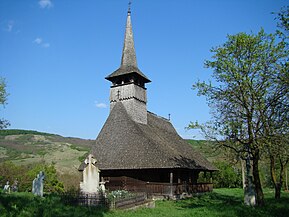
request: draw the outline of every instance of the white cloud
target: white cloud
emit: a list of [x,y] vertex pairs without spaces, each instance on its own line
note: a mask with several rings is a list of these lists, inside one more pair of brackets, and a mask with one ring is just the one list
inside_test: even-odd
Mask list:
[[11,20],[7,22],[7,26],[6,29],[9,33],[10,32],[13,30],[14,24],[15,24],[13,20]]
[[107,105],[104,103],[98,103],[96,100],[95,105],[97,108],[107,108]]
[[49,48],[50,47],[50,43],[44,42],[42,38],[40,37],[38,37],[32,42],[44,48]]
[[50,44],[48,43],[44,43],[43,42],[42,47],[47,48],[51,47],[50,46]]
[[37,37],[33,42],[37,44],[41,44],[42,42],[42,38]]
[[40,8],[44,8],[42,9],[47,8],[51,8],[53,5],[51,0],[39,0],[38,5],[39,3]]
[[2,32],[3,31],[8,32],[12,32],[14,28],[15,24],[14,20],[7,20],[9,21],[4,21],[0,22]]

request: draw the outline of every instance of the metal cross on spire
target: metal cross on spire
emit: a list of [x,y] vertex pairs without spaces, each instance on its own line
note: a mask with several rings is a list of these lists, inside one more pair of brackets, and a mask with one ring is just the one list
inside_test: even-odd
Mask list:
[[131,13],[131,6],[132,2],[133,1],[129,0],[128,7],[128,13]]

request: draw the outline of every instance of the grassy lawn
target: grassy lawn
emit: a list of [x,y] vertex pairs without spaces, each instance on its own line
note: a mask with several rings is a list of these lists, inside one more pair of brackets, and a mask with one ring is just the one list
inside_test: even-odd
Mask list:
[[105,216],[113,216],[128,217],[132,216],[143,217],[147,216],[176,217],[184,217],[188,216],[201,217],[232,217],[236,216],[241,217],[253,216],[260,217],[272,216],[277,217],[289,216],[289,193],[283,193],[280,201],[276,201],[274,198],[274,194],[273,190],[265,190],[266,203],[265,207],[259,208],[260,207],[255,208],[244,206],[242,197],[243,193],[243,189],[215,189],[213,193],[203,194],[189,199],[177,201],[157,201],[155,209],[143,209],[135,211],[117,211],[110,213],[106,213]]
[[270,216],[288,216],[289,210],[289,193],[283,193],[281,198],[278,202],[274,198],[274,194],[273,190],[265,190],[266,206],[261,208],[257,207],[258,208],[247,207],[242,204],[242,189],[215,189],[213,193],[203,194],[189,199],[177,201],[157,201],[155,209],[139,209],[135,211],[125,211],[119,210],[113,211],[109,211],[102,209],[90,208],[78,206],[70,206],[62,204],[59,198],[54,196],[43,198],[38,198],[26,193],[10,194],[12,195],[0,194],[0,216],[91,216],[110,217],[114,216],[125,217],[143,217],[148,216],[152,217],[156,216],[161,217],[181,217],[192,216],[196,217],[200,216],[211,217],[216,216],[231,217],[238,216],[242,217],[251,216],[263,217]]

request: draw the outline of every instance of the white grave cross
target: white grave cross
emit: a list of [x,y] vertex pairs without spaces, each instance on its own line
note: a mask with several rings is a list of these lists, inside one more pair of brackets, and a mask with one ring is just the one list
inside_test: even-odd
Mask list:
[[100,171],[96,165],[97,161],[96,160],[91,153],[89,155],[85,160],[86,167],[84,168],[83,173],[83,182],[80,183],[80,188],[82,192],[91,194],[98,193],[99,183],[99,173]]

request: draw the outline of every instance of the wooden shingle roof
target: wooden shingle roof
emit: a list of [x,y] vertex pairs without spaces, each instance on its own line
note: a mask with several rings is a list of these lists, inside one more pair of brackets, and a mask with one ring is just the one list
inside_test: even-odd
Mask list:
[[126,75],[134,73],[143,78],[146,83],[152,82],[140,71],[140,69],[136,66],[130,66],[122,65],[116,70],[112,73],[106,77],[104,78],[110,81],[112,81],[117,77]]
[[133,169],[173,168],[178,168],[204,170],[215,170],[215,167],[190,146],[191,145],[180,137],[170,122],[166,119],[160,117],[152,113],[148,112],[148,124],[142,124],[135,122],[131,119],[122,103],[118,101],[113,108],[109,116],[97,138],[92,150],[92,153],[97,160],[98,167],[102,170]]

